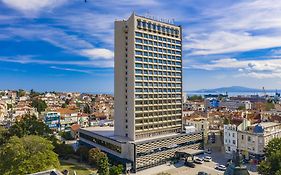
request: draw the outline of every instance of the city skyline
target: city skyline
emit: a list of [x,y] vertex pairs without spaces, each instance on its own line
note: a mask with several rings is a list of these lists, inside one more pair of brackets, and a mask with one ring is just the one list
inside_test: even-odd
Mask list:
[[108,92],[113,92],[114,75],[113,64],[114,36],[113,32],[115,19],[127,19],[133,11],[143,15],[149,14],[158,18],[176,19],[175,23],[183,27],[183,90],[189,90],[238,85],[256,88],[260,88],[264,86],[268,89],[280,89],[281,81],[280,67],[281,63],[281,38],[280,34],[281,28],[279,20],[281,3],[277,1],[229,1],[218,2],[212,1],[180,1],[172,3],[156,1],[140,1],[136,2],[120,1],[109,1],[105,3],[100,1],[79,1],[69,2],[65,0],[33,1],[21,0],[0,0],[0,23],[1,27],[0,34],[0,67],[1,89],[33,89],[41,91],[53,91]]

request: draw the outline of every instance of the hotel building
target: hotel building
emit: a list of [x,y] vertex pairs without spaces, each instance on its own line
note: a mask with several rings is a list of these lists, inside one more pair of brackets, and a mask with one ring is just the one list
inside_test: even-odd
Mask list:
[[136,171],[165,163],[175,156],[175,152],[189,149],[198,150],[203,150],[203,133],[199,131],[188,133],[183,132],[182,125],[182,27],[176,25],[136,15],[133,13],[128,20],[115,21],[115,65],[114,104],[114,127],[94,128],[80,129],[80,143],[92,146],[97,147],[106,152],[111,156],[125,163],[131,163],[133,171]]

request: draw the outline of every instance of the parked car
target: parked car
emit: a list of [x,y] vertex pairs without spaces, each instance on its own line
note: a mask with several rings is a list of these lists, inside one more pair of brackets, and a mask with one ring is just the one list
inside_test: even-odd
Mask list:
[[209,156],[205,156],[203,160],[207,162],[211,162],[212,160],[213,159]]
[[189,161],[185,161],[185,165],[192,168],[195,168],[195,164],[194,163]]
[[199,171],[197,175],[210,175],[208,173],[201,171],[200,172]]
[[219,165],[215,168],[222,171],[225,171],[226,169],[227,168],[223,165]]
[[196,158],[195,157],[194,162],[198,164],[203,164],[204,161],[200,158]]

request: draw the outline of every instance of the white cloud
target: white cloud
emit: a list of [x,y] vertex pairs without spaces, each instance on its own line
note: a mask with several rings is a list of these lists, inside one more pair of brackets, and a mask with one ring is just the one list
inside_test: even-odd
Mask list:
[[49,10],[59,6],[66,2],[68,0],[2,0],[3,3],[10,7],[20,11],[27,15],[34,15],[38,13],[42,10],[45,9]]
[[80,51],[80,54],[90,58],[93,59],[101,59],[99,58],[108,59],[112,59],[114,55],[112,51],[107,49],[101,48],[96,48],[92,49],[85,49]]
[[24,64],[33,64],[52,65],[71,65],[89,67],[96,67],[111,68],[115,65],[114,64],[113,60],[98,60],[74,61],[66,60],[62,61],[56,60],[38,59],[33,58],[33,56],[17,56],[13,57],[0,57],[0,62],[8,62]]
[[77,72],[83,73],[90,74],[93,72],[89,70],[76,69],[70,68],[61,67],[53,66],[49,67],[52,69],[67,71],[76,72]]
[[281,47],[281,0],[269,0],[265,1],[261,0],[255,0],[253,1],[245,1],[234,3],[231,5],[218,8],[203,9],[201,19],[209,19],[203,24],[199,23],[199,25],[190,26],[191,30],[188,29],[184,48],[191,51],[191,55],[202,55],[221,54],[239,52],[250,51],[260,49],[264,49],[276,47]]
[[190,54],[195,55],[202,55],[217,54],[221,54],[233,52],[237,52],[248,51],[252,50],[270,48],[277,47],[281,46],[281,35],[279,36],[255,36],[245,32],[241,33],[238,33],[221,31],[219,32],[213,32],[206,36],[205,35],[203,40],[202,36],[189,36],[188,38],[191,43],[190,43],[184,47],[195,50]]
[[231,69],[236,70],[240,73],[236,75],[239,76],[246,76],[256,78],[281,78],[281,59],[277,59],[257,60],[239,60],[232,58],[227,58],[223,59],[215,60],[212,61],[208,64],[195,64],[190,66],[193,68],[207,70]]

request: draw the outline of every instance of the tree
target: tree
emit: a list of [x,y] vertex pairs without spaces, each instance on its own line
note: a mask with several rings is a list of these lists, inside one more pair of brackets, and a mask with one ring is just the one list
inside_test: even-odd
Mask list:
[[68,159],[71,154],[74,154],[74,151],[71,145],[68,145],[64,143],[58,143],[57,142],[53,143],[53,144],[55,148],[54,149],[55,153],[57,153],[58,154],[60,158],[67,159]]
[[0,127],[0,146],[4,144],[8,139],[8,130],[1,126]]
[[66,108],[67,106],[66,102],[65,104],[64,102],[62,105],[62,108]]
[[271,140],[265,148],[265,154],[266,160],[262,161],[259,166],[258,168],[258,172],[261,174],[266,175],[279,175],[280,171],[277,170],[281,170],[281,138],[275,138]]
[[42,122],[37,120],[36,116],[25,115],[21,121],[16,121],[15,124],[10,127],[8,131],[10,136],[15,136],[22,137],[26,135],[31,135],[48,136],[51,132],[47,125]]
[[99,161],[100,158],[106,156],[102,151],[101,153],[101,150],[97,148],[93,148],[89,150],[89,163],[92,165],[97,165]]
[[245,110],[246,109],[245,106],[240,106],[239,105],[238,110]]
[[223,123],[226,125],[230,124],[231,122],[229,118],[227,117],[225,117]]
[[20,97],[25,96],[26,93],[23,89],[19,89],[17,92],[17,96]]
[[27,136],[20,138],[13,136],[7,143],[0,148],[0,174],[5,175],[10,175],[15,174],[20,175],[33,173],[59,167],[59,162],[57,154],[53,152],[53,146],[51,142],[46,139],[39,136]]
[[108,158],[107,156],[103,156],[99,159],[98,164],[98,174],[101,175],[109,175],[109,165]]
[[37,92],[32,89],[30,91],[30,95],[29,95],[32,99],[40,95],[42,93]]
[[89,154],[89,148],[85,146],[83,146],[83,145],[79,147],[77,151],[77,153],[80,157],[80,161],[88,161],[89,157],[88,152]]
[[116,166],[115,165],[110,168],[109,173],[111,175],[118,175],[122,174],[123,170],[123,165],[120,164]]
[[87,103],[83,108],[83,112],[89,114],[91,114],[91,110],[89,105]]
[[203,99],[201,95],[195,95],[188,97],[188,100],[194,101],[197,100],[202,101]]
[[47,109],[47,103],[46,105],[45,101],[38,99],[33,99],[32,102],[32,107],[36,108],[39,113],[42,113],[40,112],[45,111],[46,107]]

